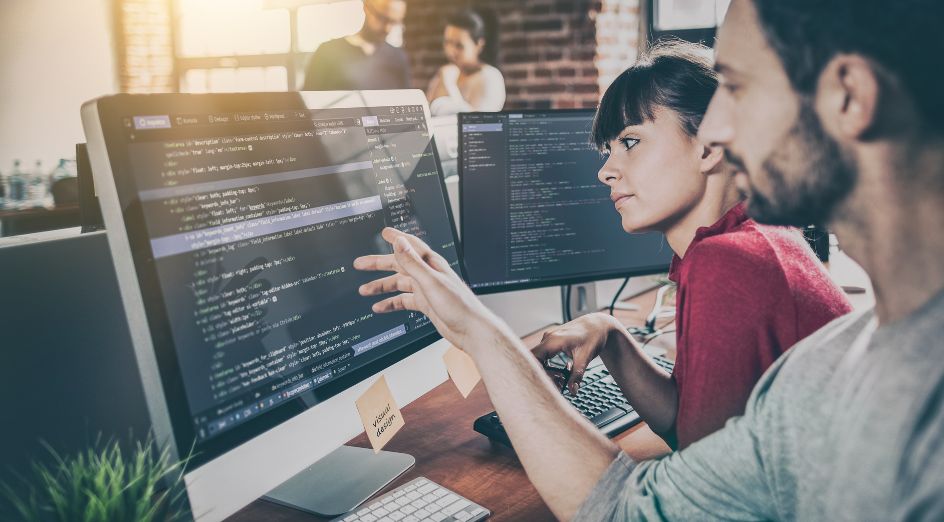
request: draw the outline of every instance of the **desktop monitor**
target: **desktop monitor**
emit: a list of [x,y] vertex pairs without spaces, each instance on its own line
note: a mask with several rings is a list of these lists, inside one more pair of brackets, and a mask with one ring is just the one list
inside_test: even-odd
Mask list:
[[[154,431],[180,458],[192,452],[185,477],[192,513],[200,520],[220,520],[304,470],[361,431],[353,400],[383,371],[401,407],[446,379],[437,351],[421,350],[440,338],[428,319],[419,313],[373,314],[372,299],[359,296],[356,288],[377,276],[352,269],[356,256],[392,252],[379,234],[386,225],[418,235],[457,267],[455,231],[431,134],[428,105],[420,90],[392,91],[210,94],[117,95],[90,101],[83,106],[82,115],[95,182]],[[381,463],[368,449],[369,456],[356,462],[354,456],[331,459],[329,469],[310,468],[307,477],[319,486],[293,485],[276,490],[297,498],[333,497],[363,483],[363,476],[345,481],[360,463]],[[309,509],[329,516],[354,507],[334,505],[335,509]],[[272,500],[288,503],[282,496],[269,493]]]
[[594,110],[544,110],[461,114],[459,119],[460,147],[460,220],[464,267],[468,285],[479,294],[666,272],[673,254],[660,233],[626,234],[609,195],[609,188],[597,180],[597,174],[605,160],[589,143]]

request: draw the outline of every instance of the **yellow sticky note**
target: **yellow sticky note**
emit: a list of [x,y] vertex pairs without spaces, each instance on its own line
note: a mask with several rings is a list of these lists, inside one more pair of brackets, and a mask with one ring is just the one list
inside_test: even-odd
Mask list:
[[467,398],[477,384],[482,379],[473,360],[463,351],[453,346],[444,354],[443,359],[446,365],[447,371],[463,397]]
[[386,382],[385,377],[381,376],[355,403],[370,442],[375,452],[379,452],[405,424],[400,410],[396,403]]

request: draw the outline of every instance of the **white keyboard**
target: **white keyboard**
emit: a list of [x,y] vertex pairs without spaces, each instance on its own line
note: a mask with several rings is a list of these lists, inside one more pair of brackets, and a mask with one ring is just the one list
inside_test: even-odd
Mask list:
[[445,522],[473,522],[483,520],[490,515],[490,511],[425,478],[420,477],[375,500],[370,501],[370,504],[336,518],[333,522],[418,522],[422,521]]

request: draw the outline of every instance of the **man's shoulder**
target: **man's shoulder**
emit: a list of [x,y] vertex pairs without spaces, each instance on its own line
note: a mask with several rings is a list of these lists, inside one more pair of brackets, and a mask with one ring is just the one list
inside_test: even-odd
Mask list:
[[791,373],[796,372],[799,379],[804,379],[804,375],[809,376],[812,368],[816,369],[814,373],[822,372],[828,374],[835,370],[836,365],[875,314],[873,308],[849,312],[832,320],[799,342],[778,361],[785,371]]
[[377,57],[381,57],[385,60],[395,60],[407,64],[409,63],[409,59],[405,50],[399,47],[394,46],[386,42],[384,42],[378,49]]
[[357,48],[349,42],[343,37],[329,40],[319,45],[315,51],[314,56],[319,57],[329,56],[333,57],[344,56]]

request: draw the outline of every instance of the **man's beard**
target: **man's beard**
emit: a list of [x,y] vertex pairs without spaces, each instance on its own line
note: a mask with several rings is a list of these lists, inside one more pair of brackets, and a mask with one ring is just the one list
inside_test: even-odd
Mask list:
[[[855,163],[823,129],[810,100],[803,100],[801,105],[796,124],[787,134],[784,141],[763,163],[757,175],[766,177],[771,194],[763,194],[751,180],[747,211],[756,221],[773,225],[802,226],[828,224],[838,206],[851,192],[857,182],[857,173]],[[743,170],[743,161],[729,154],[730,161]]]

